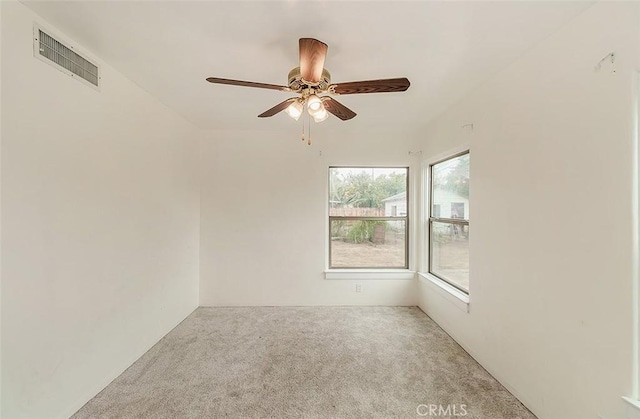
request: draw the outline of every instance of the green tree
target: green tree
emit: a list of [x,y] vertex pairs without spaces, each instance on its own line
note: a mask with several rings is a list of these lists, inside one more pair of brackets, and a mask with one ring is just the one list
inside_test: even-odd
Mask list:
[[383,200],[406,190],[406,175],[401,173],[385,174],[374,177],[365,172],[348,173],[343,180],[341,179],[332,194],[332,198],[334,198],[343,204],[355,207],[368,208],[384,208]]
[[454,164],[451,168],[445,168],[442,172],[437,174],[434,183],[444,189],[449,190],[461,196],[468,198],[469,196],[469,154],[467,154],[455,159]]
[[347,233],[347,238],[351,241],[355,243],[362,243],[366,241],[373,241],[375,232],[375,227],[378,225],[386,225],[385,221],[365,220],[360,220],[350,227]]

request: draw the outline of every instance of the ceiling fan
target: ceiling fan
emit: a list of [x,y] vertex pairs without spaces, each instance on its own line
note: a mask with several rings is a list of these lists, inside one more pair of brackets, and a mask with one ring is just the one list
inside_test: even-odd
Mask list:
[[212,83],[271,89],[298,93],[298,96],[287,99],[259,115],[257,117],[271,117],[284,110],[294,119],[298,120],[306,107],[309,114],[317,122],[321,122],[327,119],[329,112],[342,120],[350,120],[357,114],[330,96],[318,96],[322,94],[339,95],[386,92],[399,92],[406,91],[410,85],[409,79],[405,78],[384,79],[331,84],[331,74],[323,67],[328,48],[327,44],[312,38],[299,38],[299,48],[300,66],[293,69],[289,72],[287,86],[212,77],[205,79]]

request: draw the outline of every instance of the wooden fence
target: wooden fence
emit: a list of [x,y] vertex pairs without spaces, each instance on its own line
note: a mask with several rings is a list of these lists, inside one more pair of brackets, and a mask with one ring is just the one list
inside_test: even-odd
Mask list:
[[384,208],[330,208],[330,216],[359,216],[357,217],[364,216],[384,216]]

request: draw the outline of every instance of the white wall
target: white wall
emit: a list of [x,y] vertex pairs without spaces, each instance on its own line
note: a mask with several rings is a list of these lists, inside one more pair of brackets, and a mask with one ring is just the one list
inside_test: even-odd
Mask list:
[[[326,125],[314,124],[314,144],[310,147],[300,141],[299,123],[286,132],[253,131],[237,132],[211,131],[203,138],[201,149],[202,185],[201,229],[200,302],[203,306],[250,305],[416,305],[417,301],[414,282],[410,280],[325,280],[323,274],[326,264],[328,166],[333,165],[411,165],[417,162],[409,154],[413,137],[402,133],[348,133],[328,130],[329,124],[350,124],[342,121],[326,121]],[[362,283],[362,293],[355,293],[355,282]]]
[[[298,131],[212,131],[200,133],[103,63],[103,90],[98,93],[32,57],[32,21],[42,22],[19,3],[1,2],[2,86],[1,225],[2,417],[62,417],[70,415],[196,307],[201,305],[324,305],[357,304],[410,305],[417,303],[541,418],[619,418],[625,409],[619,397],[632,392],[632,260],[632,220],[633,82],[638,56],[639,5],[635,3],[599,3],[427,126],[421,145],[408,134],[317,128],[312,148],[300,143]],[[472,149],[471,308],[469,315],[425,286],[402,280],[325,280],[327,169],[329,165],[410,165],[413,184],[418,178],[418,163],[407,151],[423,149],[423,157],[439,154],[469,141]],[[611,50],[617,52],[616,75],[606,65],[597,74],[592,67]],[[200,136],[201,206],[199,200],[195,140]],[[412,239],[416,238],[416,210],[413,199]],[[459,127],[473,121],[475,130],[470,134]],[[363,293],[355,293],[355,282],[363,283]]]
[[[2,198],[2,181],[1,158],[2,152],[1,154],[2,120],[1,116],[2,114],[2,101],[0,100],[0,417],[2,414],[2,381],[1,377],[2,365],[2,344],[1,346],[2,338],[2,251],[1,253],[2,245],[1,238],[2,240],[2,204],[1,206]],[[2,97],[2,56],[1,52],[2,38],[2,32],[0,29],[0,98]],[[0,23],[2,20],[2,7],[0,7]]]
[[198,306],[199,198],[197,180],[197,136],[194,128],[104,63],[100,93],[32,57],[32,26],[34,21],[47,25],[18,2],[1,2],[2,12],[2,256],[2,418],[68,417]]
[[[471,145],[471,265],[470,314],[465,313],[426,285],[420,284],[420,306],[542,419],[621,418],[625,409],[620,397],[631,394],[633,377],[633,325],[632,290],[635,253],[632,192],[634,184],[634,103],[637,92],[633,89],[639,48],[640,3],[604,2],[595,5],[432,122],[426,129],[423,146],[426,156],[439,154],[468,141]],[[609,63],[596,73],[593,67],[609,52],[616,52],[615,75]],[[470,134],[460,127],[473,122],[475,130]]]

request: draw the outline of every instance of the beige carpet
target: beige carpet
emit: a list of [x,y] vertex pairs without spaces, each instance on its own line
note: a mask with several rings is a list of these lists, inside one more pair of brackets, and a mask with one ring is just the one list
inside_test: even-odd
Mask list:
[[417,307],[248,307],[244,308],[199,308],[72,417],[79,418],[414,418],[420,417],[510,419],[535,418],[530,412]]

